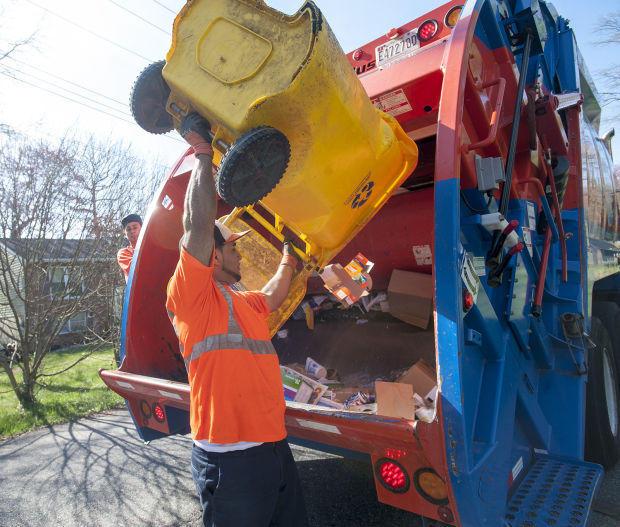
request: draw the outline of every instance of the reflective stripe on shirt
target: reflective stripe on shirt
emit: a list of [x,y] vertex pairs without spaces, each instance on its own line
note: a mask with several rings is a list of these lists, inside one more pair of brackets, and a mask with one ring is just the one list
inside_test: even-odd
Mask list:
[[228,308],[228,332],[223,334],[211,335],[205,339],[194,344],[190,355],[184,358],[187,368],[192,361],[199,359],[203,354],[213,351],[229,349],[237,350],[241,349],[250,351],[253,354],[259,355],[270,354],[276,354],[276,351],[272,344],[271,340],[251,339],[244,336],[234,316],[232,298],[230,292],[225,288],[223,284],[216,282],[216,286],[225,298]]

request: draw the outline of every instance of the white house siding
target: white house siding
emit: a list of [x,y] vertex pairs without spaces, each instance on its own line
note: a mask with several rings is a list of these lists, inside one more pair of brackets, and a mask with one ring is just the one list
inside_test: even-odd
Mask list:
[[[4,333],[6,332],[17,337],[17,328],[14,313],[12,309],[3,287],[0,287],[0,326],[3,330],[0,334],[0,345],[6,345],[11,339]],[[3,246],[0,250],[6,251],[10,264],[10,275],[19,284],[18,286],[23,292],[23,276],[20,258]],[[19,318],[23,320],[24,312],[24,305],[16,293],[15,288],[11,287],[8,292],[12,300],[13,306],[17,311]],[[5,280],[0,275],[0,279],[4,286]],[[10,282],[9,278],[6,282]]]

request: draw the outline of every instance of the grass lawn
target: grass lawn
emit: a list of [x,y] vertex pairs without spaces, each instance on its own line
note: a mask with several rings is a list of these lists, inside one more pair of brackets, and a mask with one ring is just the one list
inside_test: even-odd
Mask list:
[[[31,413],[23,410],[13,392],[5,373],[0,371],[0,438],[16,435],[40,426],[70,421],[94,413],[118,407],[123,405],[123,399],[107,388],[98,376],[98,369],[103,368],[116,368],[111,347],[97,351],[74,367],[57,376],[40,378],[48,386],[40,389],[37,395],[38,406],[36,411]],[[44,360],[43,369],[45,373],[52,373],[64,369],[89,350],[84,347],[67,350],[50,352]]]

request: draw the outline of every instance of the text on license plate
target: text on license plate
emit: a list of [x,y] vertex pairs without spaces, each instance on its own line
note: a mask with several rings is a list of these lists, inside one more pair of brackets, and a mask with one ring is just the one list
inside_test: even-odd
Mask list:
[[404,34],[398,38],[380,45],[376,49],[376,62],[378,67],[394,61],[399,58],[404,58],[408,56],[408,54],[418,49],[420,45],[417,36],[417,28]]

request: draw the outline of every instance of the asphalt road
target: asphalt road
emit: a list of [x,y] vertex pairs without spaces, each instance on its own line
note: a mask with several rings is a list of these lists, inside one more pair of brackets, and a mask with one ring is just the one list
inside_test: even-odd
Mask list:
[[[83,419],[78,422],[44,428],[0,443],[0,526],[23,527],[137,527],[142,526],[165,527],[200,527],[200,512],[189,470],[190,440],[186,437],[166,438],[145,446],[138,438],[126,411],[120,410]],[[315,527],[418,527],[421,523],[415,517],[377,502],[370,470],[365,464],[303,448],[293,447],[306,497],[311,525]],[[620,468],[607,475],[596,504],[596,512],[591,522],[591,527],[620,527]]]

